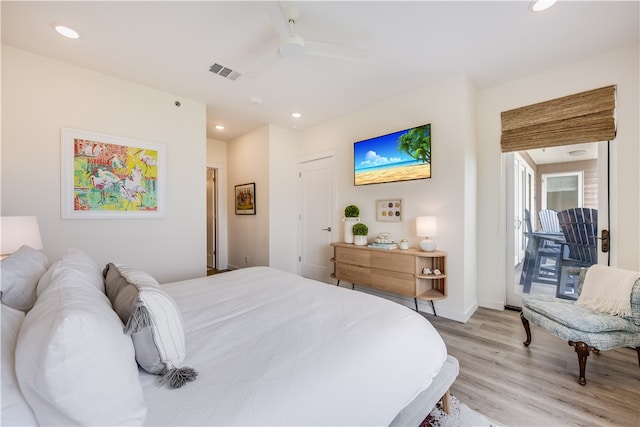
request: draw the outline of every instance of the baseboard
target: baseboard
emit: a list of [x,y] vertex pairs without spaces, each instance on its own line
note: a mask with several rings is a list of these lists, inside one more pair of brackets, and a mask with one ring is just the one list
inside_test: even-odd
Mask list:
[[485,308],[487,308],[499,311],[504,311],[505,307],[505,301],[487,300],[481,299],[483,300],[479,300],[479,306]]

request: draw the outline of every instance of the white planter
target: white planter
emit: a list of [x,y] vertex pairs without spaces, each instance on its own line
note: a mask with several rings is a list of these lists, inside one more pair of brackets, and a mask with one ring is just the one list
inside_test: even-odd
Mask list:
[[367,236],[360,235],[356,235],[354,236],[353,237],[355,246],[356,245],[362,246],[367,245]]
[[354,238],[352,230],[353,225],[358,222],[359,222],[359,218],[357,217],[345,217],[344,219],[343,217],[344,227],[344,243],[354,243]]

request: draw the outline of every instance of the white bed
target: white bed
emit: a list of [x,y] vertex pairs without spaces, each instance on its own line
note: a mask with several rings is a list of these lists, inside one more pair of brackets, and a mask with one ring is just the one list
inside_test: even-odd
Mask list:
[[[458,362],[447,354],[445,345],[433,326],[421,315],[401,305],[374,296],[321,283],[267,267],[252,267],[213,276],[161,285],[146,273],[110,264],[101,269],[81,251],[73,250],[52,266],[41,254],[28,248],[2,261],[2,425],[128,425],[169,426],[260,425],[333,426],[418,425],[447,391],[458,374]],[[152,348],[161,358],[161,372],[154,372],[140,357],[150,350],[139,342],[148,330],[154,330]],[[121,310],[144,305],[154,326],[129,325],[138,316]],[[198,372],[197,378],[190,377],[178,385],[161,381],[170,372],[189,372],[191,367]],[[136,305],[121,298],[134,289]]]
[[177,390],[158,387],[156,376],[143,373],[141,379],[148,408],[146,425],[387,425],[424,390],[429,387],[447,359],[446,347],[435,329],[420,315],[405,307],[378,297],[321,283],[266,267],[254,267],[194,280],[162,285],[179,306],[185,323],[187,354],[184,364],[199,370],[198,379]]

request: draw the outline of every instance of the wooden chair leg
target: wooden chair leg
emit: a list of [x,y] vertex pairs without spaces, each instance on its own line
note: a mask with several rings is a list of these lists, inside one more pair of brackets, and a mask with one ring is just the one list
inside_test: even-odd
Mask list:
[[[523,342],[524,345],[528,347],[531,342],[531,334],[530,327],[528,319],[525,318],[522,312],[520,314],[520,318],[524,327],[526,334],[526,341]],[[640,351],[639,353],[639,358],[640,356]]]
[[442,408],[445,413],[450,414],[450,392],[448,389],[444,395],[443,395],[441,399],[442,403]]
[[640,368],[640,347],[636,347],[638,358],[638,362]]
[[580,372],[578,381],[580,385],[585,385],[586,383],[585,375],[587,358],[590,352],[599,353],[598,349],[591,347],[585,343],[581,341],[578,342],[570,341],[567,343],[571,346],[573,346],[578,356],[579,366]]

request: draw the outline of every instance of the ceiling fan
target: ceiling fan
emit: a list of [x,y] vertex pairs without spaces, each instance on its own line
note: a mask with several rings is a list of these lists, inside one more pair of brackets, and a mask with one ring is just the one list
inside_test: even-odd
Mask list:
[[366,56],[366,52],[355,48],[305,39],[295,32],[295,23],[300,17],[299,10],[292,8],[285,8],[280,1],[265,1],[260,3],[267,13],[280,39],[278,50],[266,58],[243,75],[249,77],[255,77],[279,59],[300,59],[306,56],[315,56],[350,61],[362,61]]

